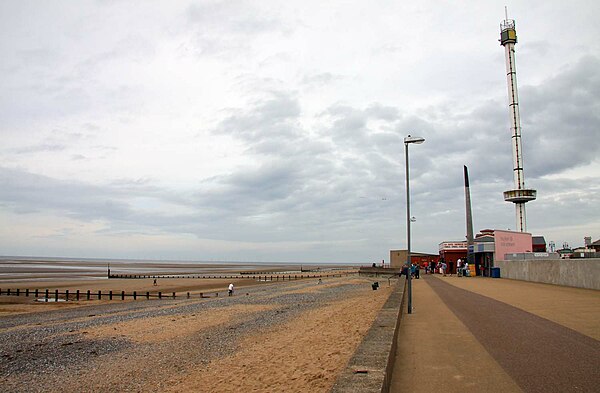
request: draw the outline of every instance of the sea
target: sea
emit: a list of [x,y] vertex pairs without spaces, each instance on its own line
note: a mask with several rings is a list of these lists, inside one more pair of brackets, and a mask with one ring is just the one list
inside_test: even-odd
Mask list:
[[360,266],[356,264],[283,262],[191,261],[163,260],[123,259],[40,257],[9,256],[0,256],[0,282],[62,280],[90,280],[107,279],[109,270],[111,274],[146,275],[161,275],[236,274],[244,272],[275,272],[289,274],[307,270],[316,271],[323,271],[345,269]]

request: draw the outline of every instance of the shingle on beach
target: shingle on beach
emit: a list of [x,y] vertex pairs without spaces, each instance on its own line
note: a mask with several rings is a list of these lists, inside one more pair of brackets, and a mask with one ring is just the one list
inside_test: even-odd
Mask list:
[[71,390],[104,392],[113,391],[174,391],[217,392],[250,391],[323,392],[328,391],[362,339],[391,292],[392,287],[385,284],[377,291],[371,290],[371,280],[352,276],[339,278],[313,279],[237,288],[234,296],[205,299],[149,300],[97,304],[5,316],[0,321],[0,375],[2,390],[8,392]]

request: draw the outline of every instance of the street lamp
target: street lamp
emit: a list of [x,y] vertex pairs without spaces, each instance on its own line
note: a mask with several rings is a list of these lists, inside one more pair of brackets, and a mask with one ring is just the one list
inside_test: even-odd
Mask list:
[[406,217],[407,227],[407,258],[408,268],[407,272],[408,288],[408,314],[412,314],[412,295],[411,272],[411,226],[410,203],[409,173],[409,163],[408,144],[421,144],[426,140],[421,137],[414,137],[409,135],[404,138],[406,167],[406,205],[407,213]]

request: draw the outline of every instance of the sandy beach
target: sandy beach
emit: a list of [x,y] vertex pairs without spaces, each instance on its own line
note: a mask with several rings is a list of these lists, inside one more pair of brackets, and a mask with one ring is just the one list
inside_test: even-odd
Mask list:
[[[340,278],[310,279],[257,285],[256,281],[234,283],[237,288],[234,296],[204,299],[68,302],[72,305],[54,304],[36,304],[0,305],[0,309],[5,311],[0,319],[0,355],[3,359],[0,371],[2,390],[13,392],[57,390],[113,391],[232,392],[327,392],[366,333],[379,310],[392,292],[387,282],[376,291],[371,290],[371,280],[354,276],[345,276]],[[174,279],[168,282],[159,281],[165,292],[174,291],[220,289],[225,290],[228,280],[204,282]],[[123,280],[107,280],[120,288],[155,289],[151,280]],[[29,312],[8,310],[11,306],[27,308]],[[84,282],[86,289],[92,289],[90,282]],[[99,284],[106,291],[106,280]]]

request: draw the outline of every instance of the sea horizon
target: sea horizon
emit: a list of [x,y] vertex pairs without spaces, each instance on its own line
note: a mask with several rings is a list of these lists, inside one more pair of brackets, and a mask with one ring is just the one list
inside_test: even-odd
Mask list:
[[135,275],[201,275],[224,274],[238,274],[245,271],[277,271],[293,273],[305,269],[334,269],[346,267],[357,267],[361,264],[345,263],[286,262],[246,261],[210,261],[135,259],[113,258],[87,258],[28,256],[0,256],[0,281],[82,280],[99,279],[108,279],[108,269],[112,274]]

